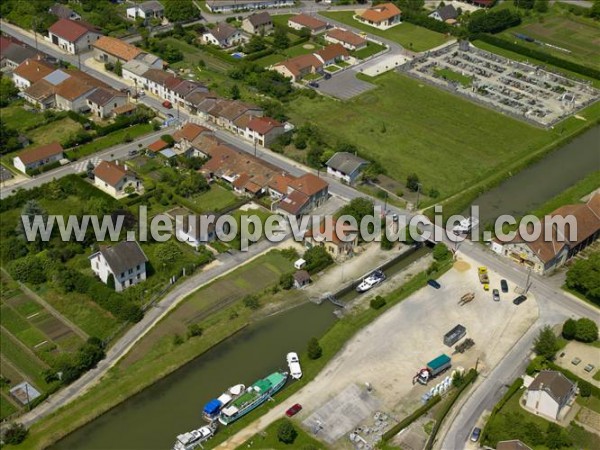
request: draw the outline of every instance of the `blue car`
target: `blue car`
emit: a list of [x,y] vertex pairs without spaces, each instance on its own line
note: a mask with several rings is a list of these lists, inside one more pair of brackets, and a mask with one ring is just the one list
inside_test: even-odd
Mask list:
[[479,439],[481,433],[481,429],[477,427],[475,428],[474,428],[472,433],[470,439],[472,442],[477,442]]
[[440,289],[441,287],[441,285],[435,280],[431,279],[427,281],[428,285],[436,289]]

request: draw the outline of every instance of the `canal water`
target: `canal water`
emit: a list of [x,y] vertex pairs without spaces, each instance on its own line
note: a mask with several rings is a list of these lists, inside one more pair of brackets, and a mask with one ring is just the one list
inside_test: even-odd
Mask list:
[[[484,224],[492,222],[500,215],[505,214],[513,215],[517,218],[529,213],[595,171],[600,170],[600,126],[596,126],[544,157],[543,159],[506,180],[496,187],[478,197],[472,204],[479,206],[480,222]],[[469,211],[465,211],[462,215],[469,216]]]

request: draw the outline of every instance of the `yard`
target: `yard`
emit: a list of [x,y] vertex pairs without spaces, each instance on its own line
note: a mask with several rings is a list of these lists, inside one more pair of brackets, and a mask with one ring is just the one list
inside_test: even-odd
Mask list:
[[283,51],[274,53],[266,56],[255,61],[257,64],[264,67],[267,67],[281,61],[301,55],[308,54],[312,53],[322,48],[322,46],[318,44],[311,42],[300,44],[291,47]]
[[[387,175],[403,183],[409,174],[416,173],[423,184],[423,192],[437,188],[442,198],[463,191],[478,182],[490,179],[529,159],[537,152],[586,125],[586,121],[569,118],[554,130],[543,130],[513,119],[397,73],[389,73],[372,80],[380,87],[346,102],[340,102],[322,97],[311,99],[300,97],[290,103],[289,112],[292,122],[299,126],[308,121],[319,126],[332,146],[339,141],[355,144],[363,156],[377,161],[387,169]],[[595,105],[579,113],[590,123],[600,114],[600,105]]]
[[124,143],[126,137],[133,139],[151,132],[153,128],[152,124],[139,124],[123,129],[102,137],[97,138],[91,142],[69,150],[65,153],[69,159],[79,159],[110,147]]
[[24,101],[16,101],[6,107],[0,109],[0,117],[3,123],[6,127],[22,131],[36,126],[46,120],[43,113],[39,112],[29,111],[23,108]]
[[249,449],[275,449],[273,450],[296,448],[301,449],[303,448],[316,450],[326,448],[321,442],[315,439],[301,427],[295,424],[294,428],[298,433],[292,444],[286,444],[278,440],[278,427],[288,419],[283,418],[274,422],[270,425],[262,432],[254,436],[244,444],[238,447],[238,450]]
[[30,147],[37,147],[57,141],[62,142],[72,134],[82,129],[81,124],[69,118],[64,118],[36,128],[26,133],[26,136],[30,139],[31,143]]
[[207,192],[196,195],[189,199],[189,201],[203,212],[217,212],[235,204],[238,199],[233,192],[217,184],[212,184],[210,190]]
[[386,30],[382,30],[369,26],[357,21],[353,17],[354,11],[321,12],[320,14],[328,18],[338,21],[365,32],[375,35],[397,42],[407,49],[420,52],[439,46],[445,43],[450,38],[442,34],[405,22],[390,29]]
[[184,60],[173,64],[173,69],[186,68],[190,68],[197,67],[201,59],[205,63],[207,68],[224,73],[233,67],[233,64],[226,61],[212,54],[181,40],[172,37],[168,37],[163,39],[165,43],[181,51],[185,56]]
[[356,58],[361,59],[365,59],[382,51],[387,47],[367,40],[367,46],[362,49],[354,51],[350,54]]

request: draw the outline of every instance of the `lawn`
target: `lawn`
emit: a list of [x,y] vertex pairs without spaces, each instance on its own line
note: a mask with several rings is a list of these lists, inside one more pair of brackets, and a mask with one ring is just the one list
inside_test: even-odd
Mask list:
[[435,73],[445,79],[457,82],[461,84],[465,87],[470,86],[472,82],[471,78],[449,69],[443,68],[445,69],[435,69]]
[[45,120],[43,113],[30,111],[23,108],[23,101],[19,101],[0,109],[0,118],[4,124],[7,127],[21,131],[31,127],[34,127]]
[[101,150],[124,143],[126,135],[133,139],[153,131],[153,127],[152,124],[144,124],[139,124],[123,129],[102,137],[100,137],[91,142],[69,150],[66,153],[67,157],[72,160],[79,159],[83,157],[88,156]]
[[8,399],[8,397],[3,394],[0,397],[0,420],[1,420],[13,414],[17,411],[17,409]]
[[294,16],[294,14],[277,14],[271,16],[272,18],[273,24],[276,25],[287,27],[288,20],[289,18]]
[[255,435],[243,444],[236,448],[237,450],[250,449],[272,449],[276,450],[283,449],[289,449],[293,448],[298,449],[308,448],[316,450],[326,448],[321,442],[315,439],[300,426],[294,423],[294,428],[298,434],[292,444],[287,444],[279,441],[277,433],[278,427],[289,419],[281,418],[271,424],[259,434]]
[[600,370],[599,370],[594,374],[593,379],[597,381],[600,381]]
[[[16,341],[11,335],[0,329],[0,349],[2,356],[30,379],[38,389],[45,390],[48,386],[45,382],[41,374],[48,367],[44,365],[45,364],[32,354],[28,354]],[[23,380],[10,380],[15,384]]]
[[34,327],[18,314],[8,305],[2,305],[0,308],[0,321],[1,325],[25,345],[29,348],[33,350],[34,347],[47,339],[47,337]]
[[199,62],[202,59],[208,68],[224,73],[233,67],[233,63],[230,63],[212,54],[181,40],[172,37],[168,37],[163,39],[164,42],[180,50],[184,55],[184,60],[173,64],[173,68],[190,67],[197,67]]
[[386,30],[381,30],[364,24],[357,21],[353,18],[354,11],[337,11],[335,12],[322,12],[320,14],[326,17],[343,23],[373,35],[377,35],[396,42],[406,48],[414,51],[421,52],[444,44],[450,38],[442,34],[405,22],[390,29]]
[[397,73],[387,73],[373,80],[379,87],[346,102],[341,102],[322,97],[314,99],[299,97],[289,104],[289,115],[296,126],[309,122],[319,125],[331,146],[340,141],[355,144],[364,157],[377,161],[387,169],[387,175],[403,183],[409,174],[416,173],[423,184],[423,193],[433,188],[438,190],[442,198],[467,189],[479,181],[483,182],[519,168],[539,151],[596,120],[600,112],[600,105],[592,106],[580,113],[587,121],[569,118],[554,130],[543,130],[474,104],[469,101]]
[[382,45],[369,41],[367,41],[367,45],[365,48],[351,52],[352,56],[359,59],[365,59],[384,50],[386,47]]
[[217,184],[213,184],[208,192],[193,196],[189,201],[199,208],[203,212],[217,212],[235,204],[238,199],[233,192]]
[[338,68],[340,67],[334,66],[329,66],[325,68],[325,71],[332,73],[334,73],[342,69]]
[[[521,25],[502,32],[499,36],[524,46],[533,48],[563,59],[568,60],[587,66],[600,69],[600,25],[589,18],[578,17],[573,15],[564,16],[560,7],[556,6],[551,9],[548,15],[543,16],[543,20],[535,16],[525,19]],[[550,44],[568,50],[564,51],[515,38],[516,33],[523,34],[544,43]]]
[[578,396],[576,401],[579,404],[599,414],[600,414],[600,398],[599,398],[592,396],[585,398]]
[[281,52],[274,53],[266,56],[255,61],[257,64],[266,67],[287,59],[306,54],[312,53],[322,48],[322,46],[311,42],[307,42],[293,46]]
[[26,133],[27,137],[30,139],[31,143],[30,147],[37,147],[57,141],[62,142],[72,134],[82,129],[81,124],[69,118],[64,118],[36,128]]

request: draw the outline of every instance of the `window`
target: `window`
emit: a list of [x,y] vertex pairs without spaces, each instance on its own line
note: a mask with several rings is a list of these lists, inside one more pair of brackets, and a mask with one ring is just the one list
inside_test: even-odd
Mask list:
[[123,272],[120,274],[120,278],[124,278],[125,276],[125,272]]
[[136,268],[137,271],[141,270],[140,269],[140,265],[137,265]]
[[132,274],[133,273],[133,269],[129,269],[128,272],[128,274]]

